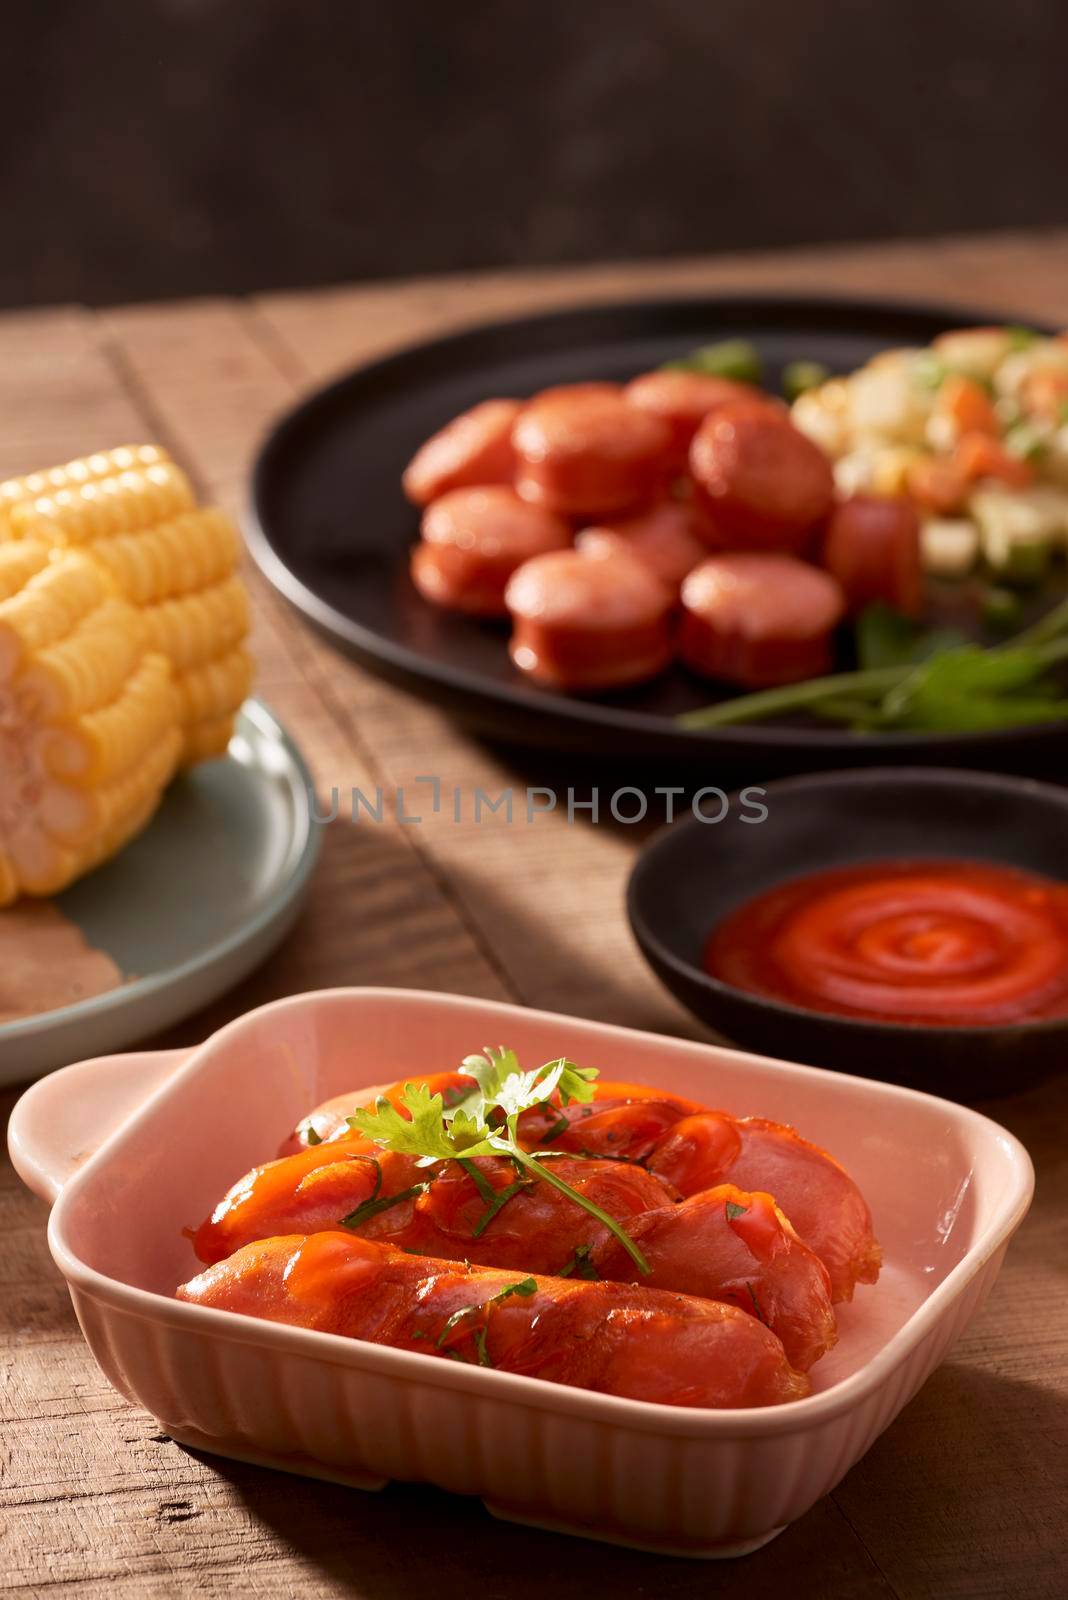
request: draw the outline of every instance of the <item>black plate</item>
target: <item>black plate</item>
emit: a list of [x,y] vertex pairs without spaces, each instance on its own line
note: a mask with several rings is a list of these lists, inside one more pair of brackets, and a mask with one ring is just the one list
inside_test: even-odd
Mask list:
[[633,933],[644,955],[666,986],[694,1013],[729,1038],[759,1053],[918,1087],[964,1102],[1021,1088],[1064,1064],[1068,1038],[1068,1017],[1006,1026],[946,1027],[882,1023],[814,1012],[743,992],[706,974],[701,957],[712,928],[737,906],[792,877],[862,861],[928,857],[988,860],[1065,880],[1068,876],[1064,841],[1068,826],[1068,791],[1026,779],[944,769],[890,768],[811,775],[768,784],[763,797],[769,816],[759,824],[741,818],[754,815],[733,797],[721,823],[687,819],[661,831],[641,852],[627,888],[627,909]]
[[812,721],[778,722],[699,733],[680,730],[672,717],[717,698],[716,690],[676,667],[650,684],[594,700],[566,696],[522,681],[507,659],[505,628],[439,612],[420,599],[407,576],[407,553],[417,535],[418,517],[400,493],[400,475],[417,446],[456,413],[492,395],[528,395],[551,384],[594,378],[623,380],[722,336],[752,339],[764,358],[769,388],[788,361],[807,356],[848,372],[885,346],[923,345],[948,327],[999,320],[988,313],[949,307],[768,297],[719,297],[594,306],[479,327],[402,351],[354,372],[303,401],[271,432],[255,464],[248,532],[252,554],[274,585],[326,634],[370,669],[441,706],[480,731],[514,743],[637,757],[693,758],[720,766],[757,761],[761,772],[890,760],[934,761],[1036,769],[1065,747],[1062,728],[1015,729],[988,734],[860,736]]

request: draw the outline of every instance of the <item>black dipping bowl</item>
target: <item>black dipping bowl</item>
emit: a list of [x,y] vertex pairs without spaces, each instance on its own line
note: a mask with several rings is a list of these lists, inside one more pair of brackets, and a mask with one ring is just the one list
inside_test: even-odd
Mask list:
[[708,975],[702,964],[703,949],[714,926],[739,905],[790,878],[862,861],[952,857],[992,862],[1068,880],[1068,790],[1026,779],[947,769],[878,768],[786,779],[765,785],[763,802],[770,813],[762,823],[745,822],[736,795],[722,822],[680,821],[656,835],[640,855],[627,886],[627,910],[636,941],[659,978],[691,1011],[726,1037],[759,1053],[922,1088],[962,1101],[1019,1089],[1052,1071],[1068,1053],[1068,1018],[991,1026],[949,1027],[877,1022],[816,1012],[741,991]]

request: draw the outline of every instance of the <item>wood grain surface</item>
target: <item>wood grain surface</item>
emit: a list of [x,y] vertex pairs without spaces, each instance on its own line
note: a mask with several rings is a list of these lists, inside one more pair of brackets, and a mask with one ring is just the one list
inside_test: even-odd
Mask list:
[[[1068,1590],[1068,1080],[985,1107],[1024,1139],[1038,1166],[1038,1196],[988,1307],[950,1359],[838,1489],[766,1549],[740,1562],[705,1565],[646,1556],[494,1523],[479,1503],[401,1484],[371,1496],[183,1451],[108,1388],[85,1349],[45,1240],[46,1209],[22,1190],[6,1162],[0,1170],[0,1591],[86,1597],[360,1596],[360,1600],[575,1598],[608,1593],[676,1600],[704,1595],[849,1600],[1059,1600]],[[370,677],[313,636],[253,573],[258,690],[301,742],[321,790],[384,787],[388,811],[383,823],[332,823],[307,910],[281,950],[237,991],[157,1042],[192,1043],[246,1008],[285,993],[342,983],[395,983],[504,999],[701,1038],[701,1029],[661,989],[635,952],[622,915],[622,887],[642,830],[575,824],[556,814],[509,826],[504,816],[454,822],[448,807],[416,828],[399,821],[388,797],[428,772],[463,791],[583,781],[551,757],[507,754],[464,736],[433,710]],[[251,454],[268,422],[303,390],[356,361],[455,325],[575,301],[646,293],[766,287],[956,299],[1068,324],[1068,234],[971,239],[534,274],[510,273],[95,312],[73,308],[0,316],[0,477],[133,439],[166,442],[209,495],[240,511]]]

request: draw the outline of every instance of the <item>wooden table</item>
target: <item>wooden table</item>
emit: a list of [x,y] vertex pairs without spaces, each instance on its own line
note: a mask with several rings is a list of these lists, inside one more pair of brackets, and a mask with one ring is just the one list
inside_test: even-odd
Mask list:
[[[988,1308],[943,1368],[835,1492],[757,1556],[712,1567],[628,1553],[494,1523],[478,1503],[403,1485],[371,1497],[180,1450],[109,1388],[87,1353],[45,1243],[45,1209],[22,1190],[8,1166],[0,1174],[4,1245],[0,1265],[0,1588],[14,1593],[131,1596],[355,1595],[371,1600],[531,1597],[615,1593],[673,1600],[694,1596],[820,1596],[820,1600],[1053,1598],[1068,1593],[1068,1236],[1068,1080],[989,1108],[1027,1143],[1038,1165],[1038,1197]],[[1068,323],[1068,234],[951,240],[751,258],[468,277],[94,312],[75,307],[0,316],[0,477],[136,438],[160,439],[190,468],[205,493],[239,509],[251,454],[266,424],[308,386],[379,351],[459,324],[589,298],[763,287],[959,299]],[[702,1036],[643,966],[625,927],[620,894],[640,830],[577,824],[551,814],[526,827],[486,815],[476,833],[469,806],[459,826],[447,811],[419,827],[336,823],[325,830],[324,853],[307,911],[283,948],[240,990],[159,1042],[190,1044],[244,1009],[287,992],[345,983],[411,985],[511,1000],[641,1027]],[[320,643],[259,579],[253,576],[260,691],[299,739],[322,789],[383,786],[387,796],[429,771],[464,789],[570,781],[562,763],[541,756],[507,757],[464,736],[432,710],[373,679]]]

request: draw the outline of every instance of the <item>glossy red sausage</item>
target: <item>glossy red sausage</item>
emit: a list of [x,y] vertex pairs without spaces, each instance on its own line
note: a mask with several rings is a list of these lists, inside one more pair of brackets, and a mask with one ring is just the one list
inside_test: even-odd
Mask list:
[[726,1180],[748,1190],[769,1192],[798,1234],[828,1268],[834,1301],[851,1300],[855,1284],[877,1281],[882,1254],[873,1234],[871,1213],[855,1182],[829,1154],[786,1127],[760,1118],[735,1119],[712,1110],[680,1120],[664,1135],[646,1164],[684,1194],[696,1194]]
[[710,556],[687,576],[681,590],[682,618],[679,633],[679,653],[690,669],[704,676],[755,689],[821,676],[832,669],[832,633],[845,611],[844,596],[834,577],[787,554],[745,552]]
[[720,1408],[770,1405],[804,1397],[809,1381],[789,1366],[779,1340],[762,1323],[729,1305],[625,1285],[545,1278],[531,1283],[510,1272],[423,1259],[346,1234],[324,1232],[310,1237],[277,1237],[252,1244],[177,1289],[183,1301],[587,1389],[656,1403]]
[[592,1254],[592,1262],[601,1278],[639,1282],[646,1287],[672,1289],[730,1303],[758,1317],[779,1336],[792,1366],[806,1372],[838,1339],[827,1270],[809,1247],[802,1243],[770,1195],[725,1184],[698,1193],[680,1204],[651,1211],[628,1222],[628,1231],[644,1253],[652,1272],[639,1275],[631,1258],[609,1234]]
[[628,403],[661,418],[671,428],[671,462],[674,467],[685,468],[690,443],[698,427],[707,415],[717,407],[732,401],[744,400],[760,402],[763,398],[760,391],[746,384],[708,374],[669,369],[649,372],[638,377],[625,386],[623,393]]
[[546,390],[528,404],[516,422],[512,437],[516,455],[516,488],[522,497],[563,515],[593,517],[620,511],[651,497],[666,477],[670,464],[671,430],[661,418],[627,404],[616,385],[589,383]]
[[403,474],[402,482],[405,494],[415,504],[424,505],[455,488],[510,483],[514,472],[513,427],[522,407],[520,402],[512,399],[492,399],[481,403],[454,419],[421,446]]
[[411,553],[412,580],[424,598],[437,605],[475,615],[505,616],[504,590],[513,572],[524,562],[548,551],[571,547],[571,526],[550,512],[520,499],[511,487],[499,486],[456,489],[437,499],[425,510],[421,526],[422,540]]
[[380,1168],[342,1139],[327,1147],[313,1167],[314,1149],[255,1170],[235,1185],[195,1236],[197,1255],[211,1264],[256,1239],[282,1233],[331,1231],[363,1205],[367,1218],[349,1224],[355,1233],[417,1254],[518,1270],[630,1281],[731,1302],[764,1321],[781,1337],[793,1364],[804,1371],[833,1344],[836,1336],[826,1271],[815,1255],[795,1237],[768,1196],[750,1195],[729,1186],[679,1206],[673,1188],[641,1166],[618,1160],[554,1159],[551,1171],[639,1238],[652,1272],[648,1279],[604,1223],[546,1181],[530,1176],[520,1179],[508,1159],[480,1158],[465,1165],[450,1160],[426,1169],[408,1157],[379,1152]]
[[517,668],[543,684],[571,691],[597,691],[645,681],[665,669],[674,655],[670,627],[672,596],[642,562],[615,548],[605,555],[564,550],[535,558],[518,569],[506,588],[506,602],[515,624],[509,651]]
[[768,407],[746,401],[718,406],[699,427],[691,446],[689,462],[699,502],[704,504],[715,526],[739,549],[798,551],[804,547],[814,527],[824,519],[833,505],[834,483],[830,463],[822,451],[787,419]]
[[856,494],[838,504],[830,514],[822,549],[823,564],[842,586],[850,610],[857,613],[873,602],[882,602],[912,617],[918,614],[923,604],[920,540],[920,520],[913,501],[907,497]]
[[623,550],[644,564],[671,593],[677,594],[684,577],[707,555],[707,547],[701,535],[701,521],[690,504],[674,499],[665,499],[630,517],[602,522],[581,531],[576,538],[576,546],[583,554],[600,554]]

